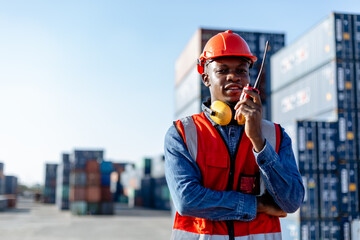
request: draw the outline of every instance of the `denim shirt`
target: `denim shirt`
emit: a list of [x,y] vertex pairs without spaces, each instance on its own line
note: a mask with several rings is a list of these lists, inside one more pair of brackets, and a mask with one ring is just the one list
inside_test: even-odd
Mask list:
[[[257,201],[256,196],[234,191],[216,191],[203,187],[200,170],[196,163],[196,160],[191,157],[181,137],[173,125],[166,133],[164,150],[165,158],[165,175],[174,205],[179,214],[219,221],[222,220],[232,220],[251,221],[256,217],[257,207]],[[292,149],[291,140],[283,129],[282,139],[278,155],[267,141],[264,147],[258,154],[253,150],[254,155],[267,189],[281,209],[289,213],[295,212],[300,206],[304,197],[304,188],[300,174],[298,170]],[[228,146],[231,155],[235,155],[237,143],[243,126],[235,125],[222,126],[218,125],[217,128]],[[208,119],[215,125],[217,124],[213,122],[207,113],[205,113]]]

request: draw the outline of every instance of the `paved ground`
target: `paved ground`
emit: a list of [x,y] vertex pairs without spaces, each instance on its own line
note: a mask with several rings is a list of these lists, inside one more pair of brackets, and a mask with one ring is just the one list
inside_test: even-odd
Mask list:
[[116,215],[110,216],[74,216],[68,211],[59,211],[55,205],[46,205],[32,202],[31,200],[19,200],[18,205],[16,209],[0,212],[0,239],[3,240],[116,240],[133,240],[137,239],[160,240],[169,240],[171,232],[172,220],[169,212],[144,209],[131,209],[120,205],[116,207]]

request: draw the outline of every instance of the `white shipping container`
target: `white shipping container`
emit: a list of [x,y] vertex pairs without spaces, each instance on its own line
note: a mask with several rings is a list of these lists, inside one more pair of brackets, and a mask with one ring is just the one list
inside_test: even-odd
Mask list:
[[351,239],[354,240],[359,240],[360,238],[360,220],[358,219],[354,220],[353,220],[351,224]]
[[337,109],[347,110],[347,111],[355,109],[356,105],[354,68],[354,64],[350,61],[336,62],[338,61],[332,61],[323,66],[284,88],[272,94],[272,120],[279,123],[284,122],[301,120],[336,121]]
[[175,111],[176,113],[180,112],[188,106],[194,99],[199,98],[200,98],[201,88],[201,84],[203,84],[201,80],[201,78],[196,69],[196,68],[192,69],[189,73],[176,88],[175,91]]
[[272,82],[271,87],[272,91],[276,91],[299,79],[303,76],[317,69],[323,65],[336,58],[345,59],[353,59],[352,37],[353,38],[351,15],[345,14],[339,14],[333,13],[292,44],[282,49],[271,57],[271,76]]
[[336,65],[334,61],[320,68],[316,71],[304,77],[300,80],[275,93],[272,94],[271,104],[272,114],[271,120],[278,123],[289,122],[293,122],[297,120],[311,120],[315,118],[319,115],[330,111],[337,108]]

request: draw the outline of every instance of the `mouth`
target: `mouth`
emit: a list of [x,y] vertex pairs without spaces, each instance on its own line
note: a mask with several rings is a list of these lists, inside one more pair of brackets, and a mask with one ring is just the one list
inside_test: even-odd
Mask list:
[[229,84],[231,85],[227,85],[223,88],[227,91],[237,91],[235,92],[239,91],[242,91],[243,88],[241,86],[233,84]]

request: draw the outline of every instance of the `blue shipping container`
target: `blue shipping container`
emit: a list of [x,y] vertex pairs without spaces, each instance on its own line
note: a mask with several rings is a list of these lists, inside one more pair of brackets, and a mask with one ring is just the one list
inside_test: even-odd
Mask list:
[[359,212],[359,191],[358,187],[359,181],[358,175],[359,176],[358,161],[350,161],[348,162],[343,162],[339,164],[340,180],[340,186],[341,186],[340,190],[341,212],[348,214],[354,214]]
[[13,176],[5,176],[5,194],[17,194],[17,188],[18,184],[17,181],[17,177]]
[[297,124],[298,155],[299,167],[300,172],[307,172],[312,171],[316,172],[318,167],[317,164],[318,157],[317,156],[317,123],[312,121],[298,121]]
[[110,173],[106,174],[108,173],[102,173],[101,176],[101,186],[110,186]]
[[317,126],[318,140],[318,159],[319,163],[318,163],[320,171],[335,171],[337,168],[338,162],[337,149],[336,151],[338,139],[338,126],[337,122],[318,122]]
[[114,171],[113,164],[111,161],[102,161],[100,164],[100,171],[103,175],[104,172],[104,174],[108,174]]
[[334,218],[338,217],[340,213],[339,200],[339,181],[338,176],[334,173],[320,173],[319,176],[319,190],[320,212],[320,216],[323,218]]
[[336,64],[337,88],[337,92],[338,108],[346,111],[350,111],[355,109],[356,107],[356,98],[355,93],[356,95],[355,81],[354,62],[352,61],[338,61]]
[[357,129],[356,125],[357,117],[357,113],[354,111],[346,111],[342,112],[339,112],[338,115],[339,142],[338,147],[338,152],[339,160],[356,160],[357,158],[357,150],[356,139]]
[[319,182],[317,173],[304,173],[306,174],[302,174],[303,183],[305,187],[305,195],[303,203],[300,208],[300,216],[302,219],[305,218],[318,218],[319,216],[319,186],[318,184]]
[[320,239],[331,239],[336,240],[341,239],[341,231],[340,224],[338,221],[334,220],[321,220],[320,223]]
[[300,227],[300,239],[303,240],[319,240],[320,238],[320,234],[319,221],[315,220],[301,220]]

